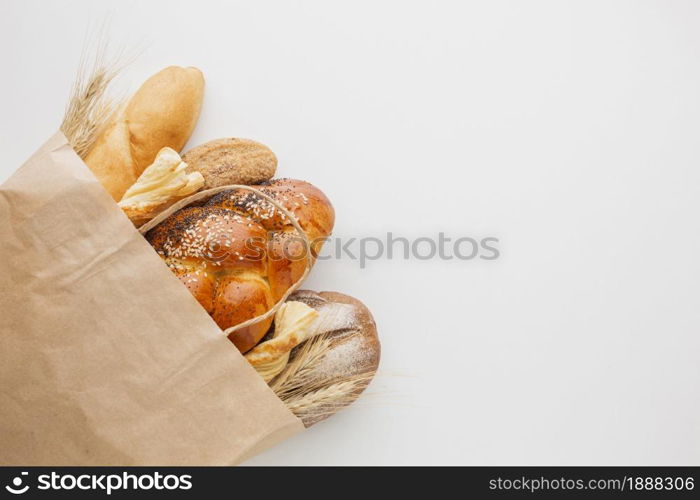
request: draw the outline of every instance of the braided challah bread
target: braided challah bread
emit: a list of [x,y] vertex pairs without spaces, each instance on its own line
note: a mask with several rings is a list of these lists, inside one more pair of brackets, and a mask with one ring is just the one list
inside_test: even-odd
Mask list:
[[[235,189],[217,194],[201,206],[191,206],[177,211],[146,234],[147,240],[215,321],[224,330],[268,311],[303,274],[308,262],[305,244],[287,217],[271,203],[251,191]],[[324,239],[331,234],[334,222],[334,210],[329,200],[319,189],[303,181],[280,178],[255,187],[294,214],[310,242],[312,257],[316,258]],[[244,353],[256,345],[269,329],[272,317],[230,333],[229,339]]]

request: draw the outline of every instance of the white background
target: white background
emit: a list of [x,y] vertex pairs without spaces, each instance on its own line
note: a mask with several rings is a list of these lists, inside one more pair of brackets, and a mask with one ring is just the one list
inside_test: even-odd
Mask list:
[[445,232],[452,236],[499,237],[499,261],[373,260],[364,271],[349,258],[318,263],[308,284],[310,288],[342,291],[362,299],[374,312],[383,344],[381,372],[362,402],[249,462],[264,464],[700,464],[700,196],[700,4],[691,1],[331,2],[0,1],[0,152],[0,179],[4,179],[58,127],[84,40],[108,19],[106,31],[114,45],[142,49],[120,83],[135,88],[144,78],[168,64],[197,65],[208,79],[205,106],[191,145],[222,136],[250,137],[271,146],[280,160],[279,174],[309,180],[325,190],[337,211],[336,235],[344,238],[392,233],[412,238]]

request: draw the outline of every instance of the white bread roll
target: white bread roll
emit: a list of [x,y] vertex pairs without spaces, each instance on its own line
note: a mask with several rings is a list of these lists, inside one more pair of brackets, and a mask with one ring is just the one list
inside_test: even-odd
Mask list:
[[115,201],[119,201],[127,190],[137,179],[146,167],[152,164],[158,152],[163,148],[168,147],[180,152],[191,135],[200,113],[204,89],[204,80],[201,71],[191,67],[187,68],[171,66],[150,77],[132,97],[124,109],[116,114],[85,157],[85,162]]

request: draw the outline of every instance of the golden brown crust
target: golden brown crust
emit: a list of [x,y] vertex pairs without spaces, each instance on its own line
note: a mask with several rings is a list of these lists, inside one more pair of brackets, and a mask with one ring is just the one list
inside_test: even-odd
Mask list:
[[[302,275],[306,266],[303,242],[292,225],[268,202],[241,189],[219,193],[202,206],[188,207],[178,211],[147,233],[147,239],[172,270],[185,284],[223,330],[268,311]],[[259,188],[295,214],[309,238],[328,237],[333,226],[333,208],[323,193],[308,183],[292,180],[277,180]],[[272,319],[232,333],[230,338],[242,352],[248,351],[264,336]]]
[[[229,275],[219,280],[211,316],[222,329],[241,323],[246,320],[257,316],[272,308],[274,304],[267,282],[256,275],[248,273],[240,275]],[[265,335],[271,324],[272,318],[268,319],[229,334],[229,339],[243,352],[249,350]]]
[[137,177],[134,170],[130,147],[129,130],[121,111],[113,122],[109,124],[85,157],[85,162],[99,181],[115,201],[119,201],[128,188],[133,184]]
[[[335,216],[333,206],[323,192],[308,182],[287,178],[278,179],[255,186],[259,190],[271,197],[296,216],[302,228],[311,240],[328,236],[333,228]],[[270,231],[287,228],[291,230],[291,225],[284,214],[267,201],[259,198],[256,194],[250,191],[241,189],[236,189],[217,194],[208,201],[206,205],[230,209],[254,219]]]
[[302,277],[307,265],[305,259],[293,258],[289,258],[292,256],[303,255],[304,251],[304,245],[299,239],[296,232],[275,231],[270,233],[270,239],[268,243],[268,250],[271,257],[268,261],[268,265],[267,270],[272,294],[275,302],[279,300],[290,287]]
[[206,143],[195,147],[184,154],[183,159],[188,165],[188,172],[199,172],[205,177],[205,189],[235,184],[257,184],[269,180],[274,176],[277,166],[277,159],[273,152],[265,145],[248,139],[230,138],[223,138],[210,141]]
[[150,77],[132,97],[126,107],[116,114],[85,157],[86,163],[115,201],[119,201],[145,168],[152,163],[158,151],[167,146],[179,152],[190,137],[199,115],[203,98],[204,80],[199,69],[171,66]]

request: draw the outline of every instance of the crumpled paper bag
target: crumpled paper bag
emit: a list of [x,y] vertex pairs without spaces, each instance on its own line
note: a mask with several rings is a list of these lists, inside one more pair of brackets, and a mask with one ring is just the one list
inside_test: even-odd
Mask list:
[[57,133],[0,188],[0,465],[225,465],[237,463],[303,429],[302,423],[279,400],[141,236],[67,143],[63,134]]

